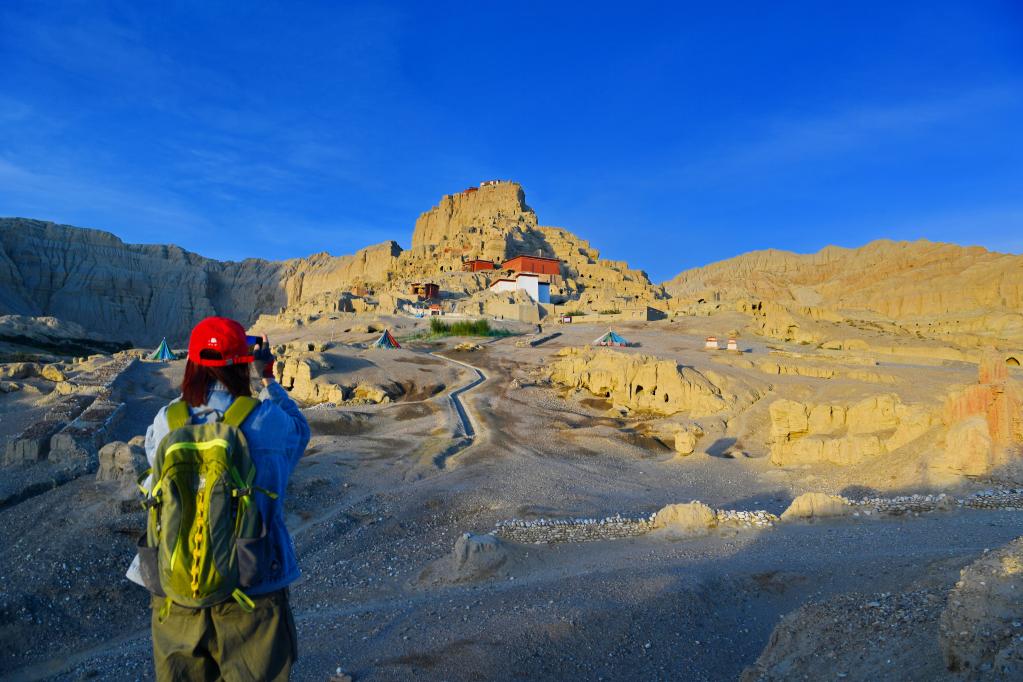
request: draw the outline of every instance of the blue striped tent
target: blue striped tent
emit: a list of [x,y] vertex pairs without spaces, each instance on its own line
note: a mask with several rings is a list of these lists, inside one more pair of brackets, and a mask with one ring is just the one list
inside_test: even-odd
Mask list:
[[169,348],[165,336],[159,346],[148,358],[152,360],[166,361],[176,359],[176,358]]
[[616,333],[612,330],[609,331],[594,341],[593,344],[600,346],[613,346],[626,347],[630,345],[630,344],[627,340]]

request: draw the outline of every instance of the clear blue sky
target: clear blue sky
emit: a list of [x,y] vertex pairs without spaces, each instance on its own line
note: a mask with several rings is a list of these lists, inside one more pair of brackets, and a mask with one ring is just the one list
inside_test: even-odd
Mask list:
[[934,239],[1023,252],[1023,2],[1013,0],[928,1],[595,3],[99,2],[5,0],[0,6],[0,215],[33,217],[110,230],[129,242],[173,242],[212,258],[293,257],[326,250],[337,255],[392,238],[407,247],[415,218],[443,195],[493,177],[519,180],[542,224],[565,226],[591,241],[607,257],[627,260],[659,282],[685,269],[757,248],[773,247],[809,252],[831,243],[854,247],[875,238]]

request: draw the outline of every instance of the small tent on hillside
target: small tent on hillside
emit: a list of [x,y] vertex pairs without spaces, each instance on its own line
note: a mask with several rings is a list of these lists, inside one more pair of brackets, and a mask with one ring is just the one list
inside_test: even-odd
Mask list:
[[609,331],[594,341],[594,345],[603,346],[611,346],[626,347],[631,345],[627,340],[616,333],[612,330]]
[[175,356],[169,348],[165,336],[157,348],[149,357],[150,360],[166,361],[175,359]]
[[383,348],[394,349],[401,348],[400,344],[395,339],[389,330],[385,330],[373,345],[374,348]]

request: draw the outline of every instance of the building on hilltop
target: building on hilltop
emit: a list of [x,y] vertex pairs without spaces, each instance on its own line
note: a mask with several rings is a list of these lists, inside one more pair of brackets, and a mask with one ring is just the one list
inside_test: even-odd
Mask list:
[[415,296],[420,300],[426,300],[439,298],[440,290],[439,285],[434,283],[417,283],[410,284],[409,293],[414,296]]
[[502,269],[510,270],[521,273],[529,273],[543,275],[560,275],[561,271],[561,259],[536,256],[520,255],[503,262]]
[[550,304],[550,282],[542,281],[538,275],[530,273],[518,273],[515,278],[502,278],[497,280],[490,286],[490,290],[496,292],[511,292],[522,290],[536,303]]
[[463,262],[463,270],[467,272],[475,272],[493,270],[497,269],[497,265],[491,260],[479,259],[473,259]]

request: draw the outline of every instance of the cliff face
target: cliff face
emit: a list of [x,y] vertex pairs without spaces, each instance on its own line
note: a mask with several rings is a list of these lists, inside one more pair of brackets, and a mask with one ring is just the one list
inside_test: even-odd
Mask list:
[[270,314],[327,292],[341,291],[355,284],[385,282],[403,250],[393,241],[365,248],[353,255],[338,257],[322,254],[281,262],[250,259],[239,262],[217,262],[172,245],[128,245],[110,233],[34,220],[0,218],[0,314],[45,315],[80,324],[111,339],[126,340],[149,346],[166,336],[171,343],[182,343],[197,320],[210,315],[228,316],[248,324],[263,314]]
[[[803,255],[774,250],[755,252],[682,273],[664,285],[680,306],[685,302],[738,303],[741,309],[761,310],[761,318],[770,310],[790,319],[784,326],[806,331],[817,324],[809,318],[869,325],[887,325],[897,335],[935,340],[963,348],[1016,347],[1023,333],[1023,256],[994,253],[980,247],[964,247],[927,241],[901,242],[879,240],[856,249],[829,247],[815,254]],[[807,342],[820,341],[810,335]],[[787,337],[766,331],[770,336]]]
[[896,320],[923,316],[937,318],[948,315],[986,311],[1019,312],[1023,305],[1023,257],[990,252],[980,247],[964,247],[927,241],[905,242],[878,240],[856,249],[828,247],[815,254],[803,255],[777,250],[759,251],[684,272],[664,284],[672,295],[684,298],[726,301],[758,299],[826,307],[838,310],[867,310]]
[[412,248],[439,245],[448,242],[476,246],[475,242],[494,240],[494,249],[488,249],[485,242],[481,249],[504,258],[504,234],[512,231],[516,228],[525,229],[535,228],[537,224],[536,214],[525,204],[525,194],[520,184],[512,182],[502,182],[495,185],[490,185],[443,197],[438,205],[420,215],[416,222],[412,240]]
[[112,338],[152,344],[164,335],[176,341],[183,340],[196,320],[208,315],[219,314],[249,320],[264,307],[278,307],[286,301],[279,283],[280,265],[253,259],[238,263],[222,263],[207,259],[174,246],[130,245],[108,233],[25,219],[0,219],[0,314],[49,315],[74,322]]
[[526,204],[524,191],[517,182],[498,183],[443,197],[437,206],[422,214],[416,222],[411,249],[402,254],[395,275],[401,277],[436,277],[436,272],[460,271],[464,260],[480,258],[500,263],[516,255],[525,254],[556,258],[562,261],[561,276],[551,289],[553,293],[579,301],[580,305],[596,309],[648,303],[664,297],[663,292],[653,286],[644,271],[631,269],[624,262],[605,259],[589,243],[563,228],[539,226],[535,212]]

